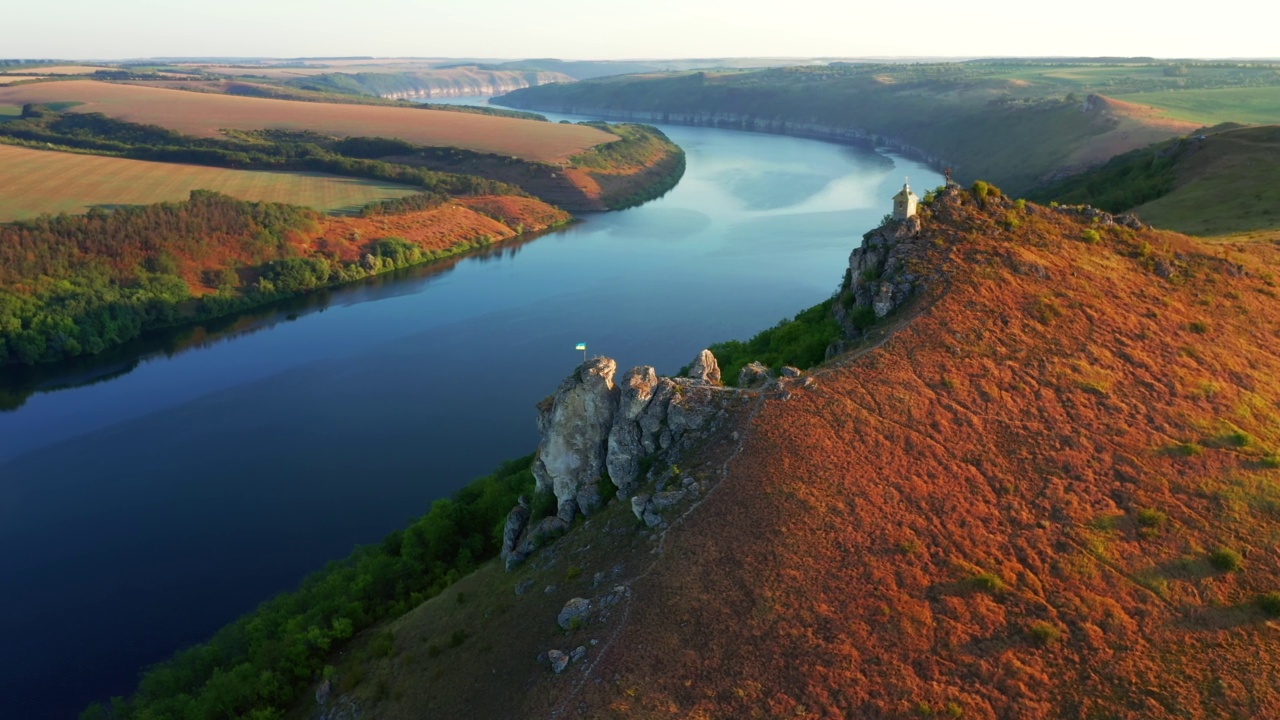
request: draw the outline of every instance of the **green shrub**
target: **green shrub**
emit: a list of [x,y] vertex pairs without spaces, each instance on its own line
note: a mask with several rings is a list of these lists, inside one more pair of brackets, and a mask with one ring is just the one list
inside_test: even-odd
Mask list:
[[[731,341],[714,344],[709,348],[716,357],[726,384],[734,385],[743,366],[758,360],[769,367],[794,366],[804,370],[824,361],[827,347],[840,338],[842,333],[840,326],[832,314],[833,298],[799,313],[793,319],[784,321],[772,328],[763,331],[747,341]],[[867,307],[873,319],[875,314]]]
[[1167,514],[1159,510],[1150,508],[1146,508],[1139,511],[1136,516],[1137,523],[1140,527],[1152,529],[1157,529],[1164,526],[1168,520]]
[[1237,572],[1243,568],[1243,559],[1239,552],[1224,546],[1218,548],[1209,555],[1209,562],[1214,569],[1223,572]]
[[1188,324],[1188,329],[1192,332],[1199,334],[1205,334],[1209,332],[1211,326],[1205,321],[1194,321]]
[[1092,244],[1097,244],[1101,242],[1101,235],[1096,229],[1087,229],[1082,234],[1083,241]]
[[1007,590],[1008,586],[1005,582],[999,575],[989,572],[985,572],[973,576],[969,581],[969,585],[975,590],[992,594],[998,594]]
[[1053,644],[1059,641],[1062,636],[1061,630],[1050,622],[1038,621],[1031,624],[1028,629],[1028,633],[1035,642],[1040,645],[1045,646]]
[[980,180],[976,180],[971,187],[971,192],[976,199],[984,202],[986,198],[993,195],[998,197],[999,191],[987,182]]
[[558,512],[558,500],[554,493],[551,489],[541,488],[534,493],[530,508],[530,522],[554,515]]
[[1258,596],[1256,603],[1261,611],[1269,616],[1274,617],[1280,617],[1280,592],[1270,592]]
[[372,658],[380,658],[390,656],[394,649],[394,633],[390,630],[385,630],[377,635],[370,642],[367,649],[368,656]]

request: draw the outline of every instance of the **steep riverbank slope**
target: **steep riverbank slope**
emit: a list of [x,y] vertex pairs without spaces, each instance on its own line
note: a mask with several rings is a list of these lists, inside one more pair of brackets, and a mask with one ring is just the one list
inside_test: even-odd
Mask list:
[[[641,481],[570,529],[508,573],[492,563],[334,659],[334,677],[294,717],[776,717],[1153,718],[1267,717],[1279,714],[1280,502],[1279,335],[1272,270],[1280,256],[1268,245],[1213,246],[1084,208],[1052,209],[953,187],[926,207],[920,224],[869,235],[839,301],[849,316],[876,315],[850,338],[850,350],[809,373],[743,377],[745,390],[721,389],[703,357],[663,400],[667,420],[652,426],[662,450],[638,465]],[[585,367],[541,408],[547,468],[569,468],[553,433],[587,417],[568,408],[599,408],[585,398],[621,393],[615,411],[589,414],[608,424],[608,469],[614,475],[614,430],[637,423],[642,448],[658,391],[642,371],[615,381],[609,364]],[[692,436],[661,442],[678,398],[703,417]],[[553,483],[563,513],[568,489]]]
[[533,70],[505,70],[465,66],[405,72],[340,72],[312,75],[287,81],[287,85],[306,90],[363,94],[392,99],[421,99],[481,95],[495,95],[544,84],[575,82],[574,78],[562,73]]
[[1113,69],[1114,78],[1099,78],[1092,87],[1056,79],[1043,66],[1010,62],[903,65],[842,65],[782,68],[743,72],[709,72],[623,76],[517,90],[494,101],[498,104],[519,109],[588,114],[625,121],[704,125],[874,144],[912,155],[938,166],[951,165],[962,179],[986,178],[1019,193],[1040,183],[1096,165],[1117,154],[1186,133],[1200,125],[1164,117],[1144,106],[1114,101],[1100,94],[1125,86],[1124,68]]

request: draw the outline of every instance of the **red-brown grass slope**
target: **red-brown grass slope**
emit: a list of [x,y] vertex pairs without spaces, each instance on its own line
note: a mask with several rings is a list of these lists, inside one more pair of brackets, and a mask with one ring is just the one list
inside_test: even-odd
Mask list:
[[[1280,445],[1280,319],[1270,272],[1280,258],[1271,246],[1212,247],[1173,233],[1091,227],[1077,215],[993,199],[985,210],[963,192],[926,210],[919,270],[942,273],[889,339],[815,372],[815,386],[769,400],[749,424],[726,478],[697,510],[668,534],[665,556],[636,584],[629,619],[584,682],[550,678],[562,716],[650,718],[1272,718],[1280,716],[1280,627],[1253,602],[1260,593],[1280,590],[1280,476],[1273,450]],[[1233,572],[1229,554],[1209,561],[1220,547],[1240,553],[1242,565]]]

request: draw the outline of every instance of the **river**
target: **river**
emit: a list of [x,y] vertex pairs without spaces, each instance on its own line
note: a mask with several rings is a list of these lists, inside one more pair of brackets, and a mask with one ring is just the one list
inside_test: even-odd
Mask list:
[[0,424],[0,718],[72,718],[88,701],[130,692],[141,668],[206,637],[223,624],[361,543],[377,541],[471,479],[536,447],[535,406],[583,359],[574,344],[617,358],[622,369],[645,363],[672,374],[711,342],[749,336],[833,294],[852,246],[886,213],[906,174],[918,189],[941,185],[940,175],[914,162],[818,141],[704,128],[663,127],[687,151],[688,171],[674,191],[639,208],[589,217],[565,229],[440,266],[415,268],[220,323],[151,340],[82,366],[1,376]]

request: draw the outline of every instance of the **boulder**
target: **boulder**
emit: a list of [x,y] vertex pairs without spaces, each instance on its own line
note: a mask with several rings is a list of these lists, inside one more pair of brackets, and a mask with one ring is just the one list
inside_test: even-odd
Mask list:
[[779,373],[784,377],[789,378],[795,378],[800,376],[801,372],[798,368],[791,366],[784,366]]
[[642,520],[650,497],[648,494],[640,494],[631,497],[631,506],[633,513],[638,520]]
[[609,358],[597,357],[579,366],[573,375],[563,382],[554,395],[539,404],[538,427],[542,438],[532,468],[539,490],[552,490],[558,501],[558,515],[567,522],[571,522],[576,509],[588,513],[595,510],[579,507],[579,493],[584,486],[598,483],[606,470],[607,442],[618,407],[619,393],[613,382],[617,362]]
[[564,630],[576,629],[585,623],[591,611],[591,602],[584,598],[577,597],[570,600],[564,605],[557,618],[558,625]]
[[721,372],[715,357],[709,350],[703,349],[695,358],[690,367],[688,375],[690,379],[706,384],[717,385],[721,384]]
[[524,534],[518,544],[505,560],[505,568],[509,571],[513,569],[539,548],[564,534],[569,529],[569,524],[556,515],[545,518],[527,527]]
[[737,384],[739,388],[756,388],[761,387],[769,383],[772,379],[770,372],[768,367],[757,361],[753,361],[741,369],[739,375]]
[[662,512],[672,507],[685,499],[687,493],[683,490],[671,491],[659,492],[653,495],[648,504],[651,509],[657,512]]
[[587,648],[584,646],[579,646],[570,653],[570,658],[571,662],[577,662],[583,659],[587,653]]
[[557,649],[552,649],[547,652],[547,659],[550,663],[552,671],[556,674],[559,674],[565,670],[569,664],[570,660],[569,656],[563,652]]

